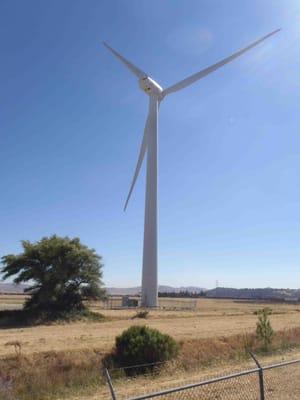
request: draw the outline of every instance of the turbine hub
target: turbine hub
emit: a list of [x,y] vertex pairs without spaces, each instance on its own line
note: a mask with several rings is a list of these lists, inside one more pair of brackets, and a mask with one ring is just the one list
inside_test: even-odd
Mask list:
[[145,77],[139,80],[139,85],[140,87],[146,94],[151,95],[155,95],[159,97],[161,97],[163,90],[161,86],[159,84],[149,77]]

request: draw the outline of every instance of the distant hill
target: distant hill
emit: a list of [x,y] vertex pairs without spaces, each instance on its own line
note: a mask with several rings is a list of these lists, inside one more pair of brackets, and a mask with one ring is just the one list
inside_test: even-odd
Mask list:
[[[178,293],[182,292],[197,293],[205,292],[207,298],[222,298],[245,299],[260,299],[289,300],[291,301],[300,299],[300,289],[287,289],[265,288],[244,288],[240,289],[219,287],[214,289],[208,290],[207,289],[195,286],[181,287],[175,287],[163,285],[159,285],[158,291],[162,293]],[[141,291],[141,287],[132,287],[130,288],[106,288],[109,295],[138,295]]]
[[[205,292],[207,298],[222,298],[245,299],[268,299],[293,301],[300,300],[300,289],[287,289],[265,288],[244,288],[240,289],[219,287],[214,289],[208,290],[204,288],[195,286],[179,287],[175,287],[164,285],[159,285],[158,291],[162,293],[178,293],[182,292],[199,293]],[[0,282],[0,294],[22,294],[29,285],[18,285],[11,283]],[[138,295],[141,291],[141,286],[136,287],[124,288],[106,288],[109,295]]]
[[0,282],[0,294],[20,294],[24,293],[24,290],[29,286],[25,285],[20,285],[22,284],[17,285],[13,283],[6,283]]
[[300,299],[300,289],[285,289],[263,288],[242,288],[244,289],[226,288],[219,287],[214,289],[206,291],[206,297],[234,298],[249,299],[262,299],[295,300]]

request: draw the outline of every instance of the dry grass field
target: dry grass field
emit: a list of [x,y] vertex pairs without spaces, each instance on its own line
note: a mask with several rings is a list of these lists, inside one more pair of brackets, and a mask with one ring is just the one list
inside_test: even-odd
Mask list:
[[[144,324],[158,329],[173,336],[182,346],[180,362],[189,365],[189,372],[177,367],[171,374],[163,374],[157,379],[140,378],[132,384],[117,383],[117,389],[121,398],[143,391],[185,384],[245,367],[250,361],[236,358],[236,347],[243,349],[244,335],[255,332],[257,318],[256,311],[265,307],[271,308],[273,312],[270,317],[273,328],[277,331],[288,331],[293,340],[300,335],[300,304],[268,303],[201,298],[197,300],[196,308],[192,310],[151,310],[148,319],[133,319],[136,310],[104,310],[96,303],[89,305],[93,311],[100,312],[106,317],[102,322],[81,322],[53,324],[29,327],[0,329],[0,361],[9,357],[16,357],[16,351],[21,353],[21,358],[12,360],[12,364],[34,379],[36,368],[43,372],[45,377],[52,370],[55,381],[60,381],[61,373],[56,371],[57,365],[71,366],[69,381],[80,375],[83,383],[92,373],[92,369],[99,368],[101,358],[112,349],[116,336],[133,324]],[[78,388],[79,397],[73,389],[68,394],[68,400],[78,400],[109,399],[107,388],[96,383],[82,390]],[[0,310],[22,308],[24,296],[0,296]],[[291,350],[263,358],[264,363],[282,359],[300,357],[300,351],[296,348]],[[161,305],[170,305],[171,299],[161,299]],[[14,342],[19,343],[21,349],[15,347]],[[278,343],[283,339],[279,334],[277,338]],[[210,364],[213,357],[218,362]],[[39,399],[43,400],[42,394]]]
[[6,310],[17,309],[21,309],[23,305],[26,298],[26,296],[22,295],[1,295],[0,293],[0,310]]
[[[178,341],[184,341],[201,338],[210,338],[235,335],[240,333],[253,332],[255,329],[257,317],[254,312],[259,309],[267,306],[272,308],[271,322],[275,330],[282,330],[300,326],[300,305],[258,303],[241,301],[208,299],[197,299],[197,310],[187,311],[178,311],[156,310],[151,311],[148,319],[131,319],[137,312],[133,310],[102,310],[94,303],[91,308],[105,315],[107,319],[102,322],[79,322],[68,324],[57,324],[22,328],[4,329],[0,330],[0,355],[5,355],[14,352],[13,347],[4,345],[11,341],[19,341],[22,347],[22,353],[28,354],[40,351],[48,351],[75,350],[93,347],[105,352],[112,348],[116,336],[133,324],[146,324],[151,327],[156,328],[171,335]],[[20,296],[0,296],[0,309],[7,309],[20,308],[24,299]]]
[[[256,368],[252,360],[244,360],[237,363],[236,361],[232,362],[222,363],[218,366],[213,366],[185,371],[175,368],[171,371],[167,370],[154,379],[150,376],[142,376],[137,378],[127,379],[126,384],[121,380],[113,380],[115,390],[118,399],[129,399],[137,396],[171,388],[183,386],[241,371]],[[173,396],[158,397],[158,399],[165,400],[194,400],[198,399],[209,400],[230,400],[251,399],[258,398],[258,386],[257,375],[254,374],[249,377],[233,380],[224,385],[224,383],[175,394]],[[298,400],[300,397],[300,365],[294,365],[280,369],[267,371],[265,374],[266,391],[268,400]],[[112,400],[107,387],[99,387],[95,392],[79,396],[72,396],[67,400]],[[260,357],[264,365],[268,365],[294,359],[300,359],[300,351],[296,350],[284,355],[283,354]],[[251,391],[255,392],[257,397],[249,395]],[[223,389],[230,390],[229,394],[222,390]]]

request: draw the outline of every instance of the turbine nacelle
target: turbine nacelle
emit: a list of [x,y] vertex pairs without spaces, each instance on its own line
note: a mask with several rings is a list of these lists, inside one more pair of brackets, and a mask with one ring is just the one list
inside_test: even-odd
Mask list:
[[139,81],[139,85],[142,90],[147,94],[156,96],[160,98],[162,95],[163,90],[161,86],[156,82],[152,79],[149,77],[148,76],[141,78]]

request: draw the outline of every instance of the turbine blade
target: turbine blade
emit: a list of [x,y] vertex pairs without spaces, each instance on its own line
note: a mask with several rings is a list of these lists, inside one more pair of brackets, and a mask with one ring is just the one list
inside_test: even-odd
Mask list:
[[148,76],[147,75],[144,71],[141,70],[125,58],[115,50],[107,44],[108,43],[103,42],[103,45],[110,51],[123,63],[124,63],[127,68],[135,75],[140,79],[141,79]]
[[163,96],[164,96],[182,89],[188,86],[218,69],[228,63],[232,61],[259,44],[271,36],[275,34],[282,29],[278,29],[261,38],[244,48],[224,59],[216,63],[211,66],[204,69],[175,84],[167,88],[163,92]]
[[139,173],[141,168],[142,163],[147,149],[147,143],[148,139],[147,139],[150,122],[149,114],[148,114],[145,126],[144,131],[143,137],[141,145],[138,159],[136,167],[132,181],[128,195],[125,203],[124,210],[125,212],[129,201],[134,187]]

